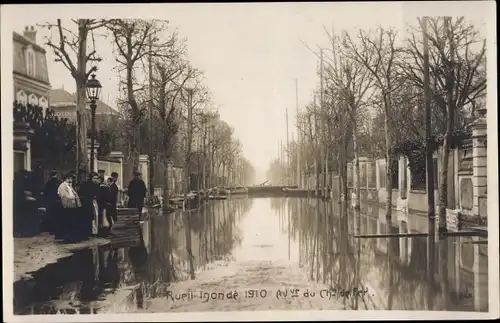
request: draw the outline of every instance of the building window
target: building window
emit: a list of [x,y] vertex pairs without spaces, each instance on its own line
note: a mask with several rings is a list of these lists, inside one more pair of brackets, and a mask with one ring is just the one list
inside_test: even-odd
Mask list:
[[26,105],[28,100],[27,94],[22,90],[21,90],[17,92],[16,96],[16,100],[20,103]]
[[26,51],[26,56],[27,74],[28,76],[33,77],[35,76],[35,54],[32,48],[33,47],[28,47]]
[[45,115],[45,112],[48,107],[48,103],[46,98],[45,97],[41,97],[39,100],[39,106],[42,107],[44,115]]
[[34,94],[30,94],[28,98],[28,103],[32,105],[37,106],[38,104],[38,97]]
[[25,161],[25,156],[26,156],[24,152],[20,152],[16,151],[14,153],[14,172],[17,172],[21,170],[26,168]]

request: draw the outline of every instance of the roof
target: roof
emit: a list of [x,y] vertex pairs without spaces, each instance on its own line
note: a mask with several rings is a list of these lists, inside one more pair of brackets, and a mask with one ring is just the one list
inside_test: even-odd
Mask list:
[[50,101],[50,105],[54,107],[67,106],[75,105],[76,107],[76,101],[74,96],[68,92],[63,89],[52,89],[49,91]]
[[16,41],[17,41],[26,45],[32,45],[34,49],[35,49],[44,53],[46,53],[46,52],[45,48],[44,48],[35,42],[34,42],[28,38],[14,31],[13,34],[13,40]]
[[[48,88],[50,85],[46,57],[46,53],[45,49],[26,37],[14,32],[13,33],[13,71],[14,75],[20,75],[42,83]],[[28,74],[26,58],[26,49],[29,47],[33,49],[35,63],[34,70],[34,74],[30,75]]]
[[[49,93],[50,97],[50,103],[51,107],[55,108],[60,107],[76,106],[76,95],[72,94],[67,91],[63,89],[51,89]],[[97,105],[96,114],[118,115],[119,112],[100,100],[97,100]]]

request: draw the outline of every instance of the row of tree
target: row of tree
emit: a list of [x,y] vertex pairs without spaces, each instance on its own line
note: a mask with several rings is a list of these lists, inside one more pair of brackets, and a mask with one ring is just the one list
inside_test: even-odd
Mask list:
[[168,21],[158,20],[124,19],[97,20],[93,19],[72,19],[67,28],[59,18],[55,24],[46,23],[45,28],[57,30],[45,43],[54,51],[57,60],[68,69],[75,81],[77,92],[78,169],[88,169],[86,138],[88,113],[85,108],[87,102],[85,87],[87,78],[98,69],[94,64],[101,61],[95,46],[95,39],[100,36],[108,39],[113,47],[115,66],[119,79],[119,102],[120,119],[107,127],[111,130],[108,141],[113,143],[115,149],[123,151],[135,171],[139,166],[139,154],[144,153],[149,154],[153,161],[150,165],[153,169],[156,162],[164,165],[164,193],[168,193],[168,162],[184,165],[189,176],[192,172],[203,174],[201,184],[204,188],[215,182],[207,180],[219,175],[227,180],[251,181],[253,168],[242,156],[241,145],[233,134],[233,129],[219,118],[217,113],[213,111],[209,92],[203,81],[203,73],[192,66],[188,59],[186,40],[180,37],[177,31],[170,27]]
[[[391,219],[391,211],[393,164],[398,154],[403,154],[409,157],[412,176],[425,174],[425,149],[426,145],[424,81],[425,69],[424,59],[428,54],[431,135],[428,143],[434,151],[438,150],[442,165],[448,165],[450,149],[461,143],[463,138],[470,136],[470,126],[485,106],[486,78],[485,38],[480,36],[478,29],[463,17],[435,17],[418,20],[417,26],[408,26],[406,33],[402,34],[391,28],[380,27],[375,30],[358,30],[356,34],[324,30],[331,48],[310,49],[321,61],[319,88],[315,92],[314,99],[298,114],[297,123],[300,140],[289,147],[288,152],[293,162],[299,153],[302,169],[309,170],[313,164],[316,168],[317,188],[321,186],[319,170],[325,168],[340,175],[343,195],[347,197],[347,162],[354,161],[354,184],[356,195],[355,206],[359,210],[359,156],[386,159],[386,217]],[[441,167],[438,186],[440,225],[446,225],[447,187],[448,167]],[[424,49],[424,37],[429,45]]]

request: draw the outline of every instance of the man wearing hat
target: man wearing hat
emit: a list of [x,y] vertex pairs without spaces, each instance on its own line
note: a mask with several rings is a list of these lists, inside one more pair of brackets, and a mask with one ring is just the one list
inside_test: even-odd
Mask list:
[[43,192],[43,198],[45,203],[49,233],[50,232],[55,234],[57,221],[56,222],[55,216],[57,212],[57,208],[60,198],[58,194],[58,189],[61,182],[58,178],[58,175],[56,171],[51,171],[49,174],[50,178],[46,183]]
[[104,183],[105,179],[105,170],[101,169],[99,170],[98,171],[99,177],[101,181],[101,183]]
[[141,217],[145,195],[146,197],[147,190],[146,186],[144,182],[141,178],[141,173],[137,172],[134,172],[134,177],[129,184],[127,193],[129,198],[128,203],[128,208],[137,208]]
[[110,209],[111,217],[115,223],[117,220],[117,205],[118,195],[119,189],[116,183],[118,178],[118,173],[116,172],[112,172],[110,178],[110,202],[111,206]]

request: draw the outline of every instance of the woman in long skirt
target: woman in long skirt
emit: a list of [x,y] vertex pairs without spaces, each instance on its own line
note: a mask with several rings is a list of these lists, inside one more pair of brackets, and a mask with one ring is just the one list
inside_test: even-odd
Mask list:
[[77,193],[72,186],[73,180],[72,174],[66,174],[63,182],[59,185],[57,193],[61,199],[61,214],[60,221],[61,221],[64,239],[68,242],[75,242],[79,240],[78,228],[79,224],[79,209],[81,206],[81,202],[79,197]]

